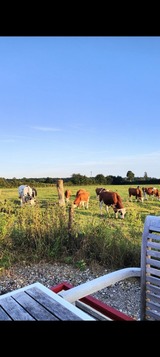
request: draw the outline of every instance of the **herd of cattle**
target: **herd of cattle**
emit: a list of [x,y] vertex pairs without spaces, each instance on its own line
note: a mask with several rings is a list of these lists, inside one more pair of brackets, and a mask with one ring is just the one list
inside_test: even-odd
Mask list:
[[[109,207],[112,207],[115,213],[115,217],[118,218],[118,213],[123,220],[124,217],[126,212],[126,208],[125,208],[120,195],[116,192],[110,191],[106,189],[101,187],[102,188],[96,188],[95,190],[97,197],[99,200],[100,212],[102,216],[102,206],[105,205],[106,210],[108,214],[108,211]],[[137,201],[139,201],[143,202],[143,200],[148,200],[147,194],[149,196],[156,197],[159,201],[160,199],[160,193],[158,189],[153,187],[145,188],[147,187],[142,187],[142,189],[138,186],[135,188],[131,188],[131,186],[128,190],[129,198],[130,202],[132,200],[132,196],[134,196]],[[88,208],[89,200],[90,196],[89,192],[86,191],[81,189],[82,190],[77,191],[75,199],[73,203],[74,207],[78,207],[82,206]],[[70,197],[72,193],[71,194],[71,190],[66,190],[65,193],[66,202],[69,202]]]
[[132,196],[134,196],[137,198],[135,199],[143,202],[144,199],[147,200],[147,195],[149,196],[156,197],[159,201],[160,199],[160,193],[158,189],[154,187],[148,187],[150,188],[144,187],[142,187],[142,190],[138,185],[137,188],[129,188],[129,197],[131,200]]
[[[102,187],[101,188],[97,187],[95,190],[97,198],[99,201],[100,213],[102,216],[102,206],[105,205],[106,210],[108,214],[109,207],[112,207],[116,218],[118,218],[118,213],[123,220],[126,212],[126,208],[125,208],[120,195],[116,192],[108,190]],[[131,201],[133,195],[137,201],[142,201],[148,199],[147,195],[150,196],[155,197],[160,201],[160,193],[158,189],[154,187],[150,187],[148,188],[144,187],[140,188],[138,185],[136,188],[128,188],[129,200]],[[26,185],[22,185],[18,187],[18,192],[21,206],[28,202],[32,205],[35,204],[35,199],[37,195],[37,190]],[[73,207],[83,207],[87,209],[89,205],[90,193],[83,189],[77,191],[75,198],[73,202]],[[72,194],[71,190],[65,190],[64,194],[66,203],[69,203],[70,198]]]

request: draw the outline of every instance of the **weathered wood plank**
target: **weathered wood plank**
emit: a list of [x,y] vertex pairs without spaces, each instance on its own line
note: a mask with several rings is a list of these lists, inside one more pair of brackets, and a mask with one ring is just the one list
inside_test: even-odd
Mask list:
[[158,296],[159,298],[159,302],[160,300],[160,287],[158,286],[153,285],[149,283],[150,284],[146,283],[146,293],[149,292],[153,294]]
[[11,319],[16,321],[21,320],[34,320],[34,319],[21,305],[17,304],[17,302],[10,296],[8,297],[3,297],[5,298],[0,300],[0,304],[10,317]]
[[[147,275],[149,276],[146,276],[146,284],[151,283],[157,285],[155,286],[160,286],[160,279],[156,277],[151,276]],[[146,288],[148,288],[148,285],[146,285]]]
[[158,251],[160,248],[160,244],[153,241],[149,241],[148,239],[147,243],[146,248],[149,248],[154,249]]
[[47,321],[45,320],[57,321],[61,320],[62,321],[68,320],[72,321],[77,320],[89,320],[96,321],[93,317],[69,303],[46,287],[38,282],[7,293],[0,297],[0,320],[7,320],[22,321],[26,320],[39,321]]
[[64,306],[60,304],[52,298],[43,292],[41,291],[36,287],[25,290],[27,291],[26,292],[26,293],[33,297],[37,301],[41,304],[48,310],[58,318],[58,319],[63,321],[68,320],[81,320],[81,318],[79,317],[71,311]]
[[158,268],[160,268],[160,261],[155,259],[149,258],[146,257],[146,264],[148,264],[153,267]]
[[[34,319],[38,321],[41,320],[45,321],[50,320],[58,320],[55,315],[50,313],[45,307],[35,300],[30,296],[25,292],[27,291],[22,291],[15,294],[14,295],[15,302],[16,300],[33,318]],[[41,292],[40,290],[40,294],[45,294]],[[46,298],[48,297],[46,294]]]
[[12,320],[9,316],[2,308],[1,306],[0,309],[0,321],[8,321],[6,320],[10,321],[8,320],[12,321]]
[[151,274],[157,277],[160,277],[160,270],[159,269],[155,269],[149,266],[146,266],[146,274]]
[[151,250],[147,250],[146,253],[147,256],[150,256],[160,259],[160,252],[159,251]]
[[156,312],[151,310],[147,310],[146,313],[147,317],[148,316],[147,320],[160,321],[160,314],[159,314]]

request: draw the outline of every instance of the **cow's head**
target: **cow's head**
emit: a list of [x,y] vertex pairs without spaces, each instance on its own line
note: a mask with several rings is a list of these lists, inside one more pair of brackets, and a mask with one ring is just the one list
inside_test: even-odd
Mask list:
[[116,217],[117,219],[118,217],[118,212],[120,214],[120,218],[123,219],[124,219],[124,217],[126,213],[126,209],[125,208],[121,208],[119,209],[115,207],[113,207]]

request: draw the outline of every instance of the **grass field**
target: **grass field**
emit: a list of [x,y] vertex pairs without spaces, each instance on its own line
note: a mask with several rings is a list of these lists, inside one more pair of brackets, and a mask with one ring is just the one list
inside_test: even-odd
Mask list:
[[[37,189],[38,193],[35,206],[28,206],[20,207],[20,201],[18,197],[18,188],[10,189],[0,188],[0,248],[1,268],[23,260],[27,261],[54,260],[62,260],[68,262],[79,262],[80,267],[88,263],[97,261],[101,264],[108,265],[114,267],[137,266],[140,262],[140,257],[141,239],[145,217],[150,214],[160,216],[160,202],[155,198],[149,198],[143,202],[136,202],[134,198],[129,202],[128,189],[131,186],[105,186],[105,188],[119,193],[126,209],[126,214],[124,219],[116,219],[113,209],[109,207],[109,215],[106,211],[104,206],[102,217],[100,213],[99,203],[96,196],[95,190],[97,186],[85,186],[81,187],[64,185],[64,189],[69,189],[73,192],[69,204],[61,209],[58,204],[58,194],[56,185]],[[74,209],[72,229],[68,232],[69,210],[70,204],[72,203],[79,188],[83,188],[90,192],[89,209],[79,208]]]

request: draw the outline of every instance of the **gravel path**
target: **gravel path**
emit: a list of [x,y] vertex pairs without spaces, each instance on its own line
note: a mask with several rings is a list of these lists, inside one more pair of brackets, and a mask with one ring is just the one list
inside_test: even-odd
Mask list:
[[[66,281],[74,285],[75,286],[93,279],[106,274],[111,271],[99,266],[92,268],[87,268],[83,271],[71,265],[55,263],[54,264],[44,263],[39,263],[39,264],[19,266],[17,265],[5,271],[5,275],[4,273],[0,275],[0,295],[5,293],[22,287],[26,285],[31,284],[38,281],[44,285],[49,288],[61,282]],[[102,301],[137,320],[139,320],[140,294],[140,278],[129,278],[93,294],[97,298]]]

